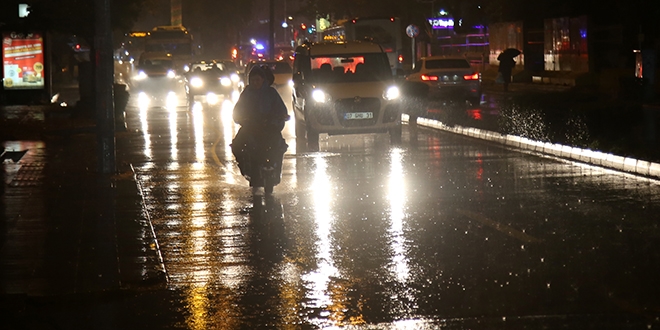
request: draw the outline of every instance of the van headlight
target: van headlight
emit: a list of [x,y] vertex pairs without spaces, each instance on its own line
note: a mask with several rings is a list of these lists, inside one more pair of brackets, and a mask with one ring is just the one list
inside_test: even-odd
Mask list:
[[389,100],[394,100],[399,98],[400,97],[400,93],[399,88],[395,86],[390,86],[385,92],[383,96],[384,99]]
[[190,85],[193,87],[198,88],[203,86],[203,81],[202,79],[198,77],[195,77],[190,80]]
[[315,101],[319,103],[325,103],[330,101],[330,96],[326,93],[323,91],[319,89],[316,89],[312,91],[312,97],[314,100]]
[[219,79],[222,86],[228,87],[232,85],[232,81],[228,78],[227,77],[223,77]]
[[168,70],[167,75],[168,78],[174,78],[176,75],[174,71],[172,70]]

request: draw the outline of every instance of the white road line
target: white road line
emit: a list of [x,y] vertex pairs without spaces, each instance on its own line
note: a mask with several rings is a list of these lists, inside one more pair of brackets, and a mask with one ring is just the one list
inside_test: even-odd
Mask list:
[[542,240],[534,237],[504,224],[502,224],[491,219],[490,219],[483,215],[475,212],[459,209],[457,209],[457,212],[462,215],[473,220],[475,220],[483,224],[499,231],[509,236],[517,239],[526,243],[533,243],[542,242]]

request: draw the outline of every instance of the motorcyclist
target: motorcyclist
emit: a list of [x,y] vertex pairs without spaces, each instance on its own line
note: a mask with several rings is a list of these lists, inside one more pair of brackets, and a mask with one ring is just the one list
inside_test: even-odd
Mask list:
[[[251,174],[249,166],[250,152],[265,152],[267,157],[274,161],[278,175],[275,184],[279,183],[279,176],[283,155],[288,147],[281,134],[285,122],[288,118],[287,108],[276,90],[270,86],[272,82],[266,71],[258,66],[254,66],[248,74],[248,84],[245,89],[240,95],[233,111],[233,120],[241,126],[232,143],[232,150],[242,174],[249,179]],[[249,148],[249,142],[257,142],[253,144],[259,148]],[[258,183],[253,183],[251,180],[250,185],[254,188],[259,187]],[[271,148],[260,148],[269,146]]]

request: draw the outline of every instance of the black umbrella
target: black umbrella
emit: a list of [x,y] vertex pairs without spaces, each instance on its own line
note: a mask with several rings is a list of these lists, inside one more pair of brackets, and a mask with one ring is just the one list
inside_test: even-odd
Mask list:
[[508,48],[503,51],[502,51],[498,57],[499,60],[501,56],[502,57],[513,58],[521,54],[521,51],[517,49],[513,48]]

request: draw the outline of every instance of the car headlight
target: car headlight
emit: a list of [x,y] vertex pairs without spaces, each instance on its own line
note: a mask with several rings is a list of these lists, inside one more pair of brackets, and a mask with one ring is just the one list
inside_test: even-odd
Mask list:
[[319,89],[315,89],[312,93],[312,97],[316,102],[321,103],[325,103],[330,101],[330,96],[326,93]]
[[168,70],[167,75],[168,78],[174,78],[176,75],[174,71],[172,70]]
[[190,85],[193,87],[198,88],[203,86],[203,81],[202,79],[198,77],[195,77],[190,80]]
[[190,71],[190,67],[188,65],[184,65],[183,69],[184,69],[185,72],[189,72]]
[[399,98],[400,94],[398,87],[394,86],[390,86],[385,92],[383,96],[386,100],[393,100]]
[[222,77],[221,79],[220,77],[220,82],[222,86],[228,87],[232,85],[232,83],[230,79],[226,77]]
[[289,80],[288,82],[288,86],[290,87],[294,87],[294,84],[293,80]]
[[203,82],[202,78],[196,77],[192,77],[194,78],[190,79],[190,86],[197,88],[204,86],[204,80]]
[[236,75],[235,73],[233,74],[231,74],[230,78],[232,82],[237,83],[240,81],[240,78],[237,73]]
[[142,80],[147,78],[147,74],[144,71],[140,70],[136,76],[135,78],[138,80]]

